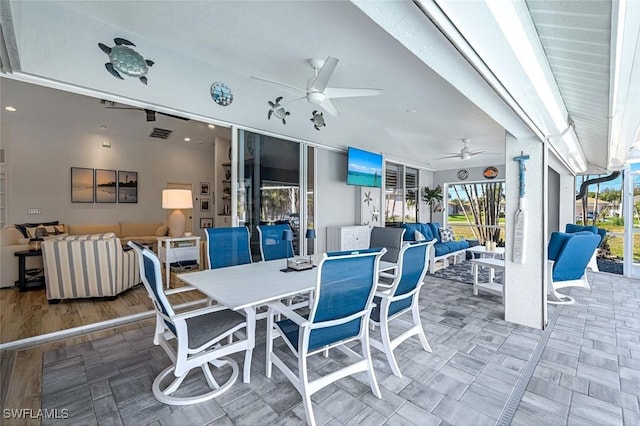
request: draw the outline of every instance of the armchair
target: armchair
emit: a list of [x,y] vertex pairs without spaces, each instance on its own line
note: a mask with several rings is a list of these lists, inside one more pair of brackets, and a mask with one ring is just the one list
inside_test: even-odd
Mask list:
[[[315,295],[311,303],[308,317],[304,317],[293,311],[291,307],[278,302],[270,302],[267,324],[267,377],[271,377],[273,364],[283,372],[302,396],[308,425],[315,425],[311,399],[311,395],[339,379],[366,370],[371,389],[375,396],[382,398],[377,384],[370,354],[367,325],[377,278],[377,272],[380,259],[385,254],[385,249],[374,249],[355,252],[339,252],[326,254],[318,266]],[[308,357],[320,353],[327,353],[330,348],[339,349],[356,362],[317,379],[310,380],[308,368]],[[273,352],[274,340],[278,337],[282,338],[290,352],[297,358],[298,368],[297,374],[292,371],[280,357]],[[346,345],[353,341],[360,341],[362,355],[358,354]],[[275,321],[276,315],[284,315],[285,320]]]
[[[419,294],[429,263],[429,253],[436,241],[434,240],[411,243],[404,246],[400,251],[398,257],[398,270],[394,279],[390,285],[379,285],[374,297],[374,307],[371,314],[370,323],[374,326],[380,326],[380,341],[371,338],[371,346],[384,352],[394,374],[399,377],[403,377],[394,355],[393,350],[410,337],[416,335],[419,339],[424,350],[428,352],[432,351],[421,324],[418,302]],[[412,323],[409,329],[396,338],[391,339],[389,326],[390,322],[409,312],[412,316]]]
[[569,233],[553,232],[550,239],[548,249],[548,258],[549,264],[548,271],[548,295],[552,297],[547,302],[553,304],[572,304],[576,302],[572,297],[559,293],[558,289],[572,286],[577,287],[590,288],[586,274],[587,267],[601,240],[599,235],[588,232]]
[[[601,239],[598,248],[600,248],[604,242],[607,233],[606,229],[595,227],[597,226],[582,226],[570,223],[565,225],[565,233],[575,233],[588,231],[589,232],[598,235],[600,235]],[[587,268],[592,270],[594,272],[598,272],[599,270],[597,263],[597,258],[598,250],[596,249],[593,254],[588,264]]]
[[[233,360],[225,357],[230,354],[245,351],[244,378],[248,381],[253,347],[249,343],[246,319],[243,315],[220,306],[206,307],[185,312],[176,313],[163,292],[162,274],[159,260],[154,253],[140,244],[130,241],[128,245],[133,247],[138,256],[142,274],[142,279],[156,310],[156,321],[154,344],[162,347],[173,363],[160,373],[153,382],[152,389],[155,398],[161,403],[173,405],[183,405],[194,404],[209,400],[220,395],[230,388],[238,377],[238,364]],[[179,396],[174,395],[190,371],[197,367],[201,368],[211,391],[196,395],[185,395],[186,391],[182,391]],[[210,365],[219,369],[229,366],[231,370],[229,377],[221,386],[214,377]],[[169,385],[163,387],[163,379],[172,374],[176,377]],[[175,346],[169,342],[175,338]],[[191,390],[193,386],[185,386]]]
[[120,293],[140,283],[139,265],[134,252],[124,252],[119,238],[113,233],[70,236],[46,240],[41,245],[44,266],[47,298],[50,303],[55,303],[61,299],[101,297],[115,297]]

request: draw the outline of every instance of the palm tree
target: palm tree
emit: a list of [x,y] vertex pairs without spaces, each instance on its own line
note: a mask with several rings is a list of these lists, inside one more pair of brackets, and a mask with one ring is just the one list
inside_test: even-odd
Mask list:
[[428,186],[423,188],[422,200],[430,207],[429,210],[430,213],[429,222],[432,222],[432,214],[434,210],[438,203],[442,201],[443,199],[442,187],[439,185],[432,189],[431,190]]

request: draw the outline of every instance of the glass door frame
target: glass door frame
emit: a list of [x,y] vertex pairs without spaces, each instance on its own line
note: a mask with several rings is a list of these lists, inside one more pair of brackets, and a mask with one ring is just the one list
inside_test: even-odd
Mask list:
[[632,172],[630,164],[626,164],[623,173],[623,195],[622,199],[623,207],[623,217],[630,219],[624,221],[623,258],[623,272],[625,277],[640,278],[640,263],[634,262],[634,239],[636,234],[640,234],[640,227],[634,227],[634,196],[635,176],[640,177],[640,170]]

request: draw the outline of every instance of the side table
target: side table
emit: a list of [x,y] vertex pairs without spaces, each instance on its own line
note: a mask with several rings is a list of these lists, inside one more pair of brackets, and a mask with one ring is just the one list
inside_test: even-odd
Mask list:
[[42,271],[38,271],[38,274],[33,276],[27,277],[26,266],[26,258],[31,257],[42,256],[42,250],[36,250],[32,251],[28,250],[23,251],[18,251],[13,254],[18,257],[19,275],[19,280],[15,282],[15,285],[19,287],[21,293],[30,290],[45,288],[45,279]]
[[171,268],[172,264],[179,267],[191,267],[195,268],[199,267],[200,261],[200,236],[190,236],[188,237],[158,237],[158,258],[165,265],[166,284],[166,288],[169,289]]

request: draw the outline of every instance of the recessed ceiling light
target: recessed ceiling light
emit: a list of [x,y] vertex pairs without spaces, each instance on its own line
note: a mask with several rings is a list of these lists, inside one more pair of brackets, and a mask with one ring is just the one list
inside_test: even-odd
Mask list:
[[208,124],[208,126],[210,129],[214,129],[215,127],[216,126],[212,124]]
[[102,125],[101,128],[102,130],[106,130],[107,128],[107,126],[106,125]]
[[413,109],[407,109],[406,112],[409,113],[416,113],[417,111]]
[[5,110],[12,112],[14,112],[18,110],[15,107],[11,106],[7,106],[6,105]]
[[191,139],[187,137],[185,137],[184,140],[185,142],[189,142]]

